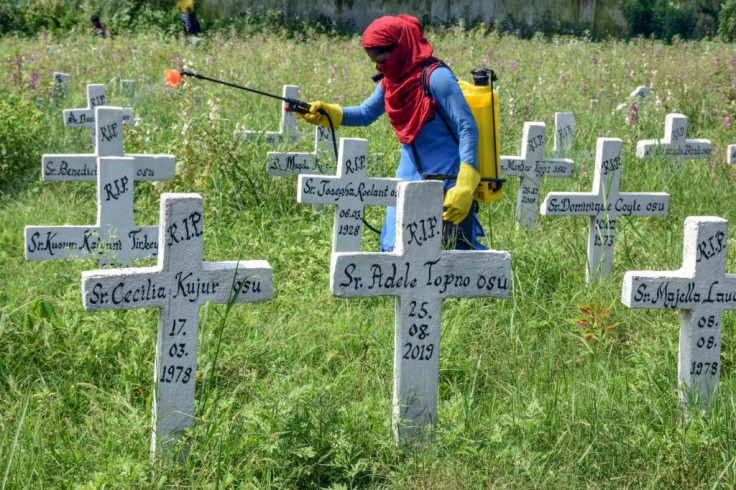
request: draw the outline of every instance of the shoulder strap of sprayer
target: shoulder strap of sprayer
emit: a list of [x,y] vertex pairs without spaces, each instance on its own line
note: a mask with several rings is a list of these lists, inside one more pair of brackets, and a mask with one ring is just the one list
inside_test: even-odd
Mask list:
[[[429,84],[429,77],[434,69],[443,66],[452,72],[450,68],[442,60],[436,60],[425,65],[422,71],[421,78],[421,84],[424,95],[433,100]],[[436,112],[445,125],[456,144],[460,145],[458,138],[443,114],[440,105],[436,103]],[[419,174],[423,175],[424,173],[415,144],[412,141],[411,147],[416,167]]]

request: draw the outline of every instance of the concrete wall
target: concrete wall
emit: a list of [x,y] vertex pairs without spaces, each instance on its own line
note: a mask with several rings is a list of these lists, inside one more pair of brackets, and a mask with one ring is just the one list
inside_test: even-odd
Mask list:
[[256,10],[277,9],[308,19],[328,18],[339,23],[353,25],[359,33],[374,19],[383,15],[395,15],[399,13],[409,13],[423,20],[437,23],[456,22],[461,19],[470,22],[483,22],[488,24],[513,20],[514,24],[539,25],[545,18],[577,26],[582,29],[589,29],[597,35],[620,36],[626,34],[626,23],[621,10],[622,1],[618,0],[402,0],[283,0],[277,1],[255,0],[198,0],[199,10],[209,17],[215,17],[240,14]]

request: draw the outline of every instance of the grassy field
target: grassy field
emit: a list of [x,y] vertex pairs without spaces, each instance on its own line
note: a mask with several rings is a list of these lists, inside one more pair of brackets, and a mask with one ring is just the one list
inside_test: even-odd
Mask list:
[[[554,111],[572,111],[577,116],[573,147],[577,171],[573,179],[544,179],[541,190],[591,190],[594,150],[599,135],[624,140],[623,191],[665,191],[671,193],[670,216],[620,219],[612,277],[592,285],[584,283],[588,218],[540,217],[535,230],[517,230],[513,219],[517,181],[510,177],[504,199],[480,210],[489,246],[512,253],[513,285],[510,300],[454,299],[445,301],[440,359],[439,419],[434,443],[418,452],[395,447],[390,427],[394,304],[393,298],[337,299],[329,292],[329,267],[333,212],[295,203],[296,179],[266,177],[264,143],[244,143],[233,135],[240,129],[277,129],[277,102],[205,82],[187,81],[175,91],[163,84],[163,69],[183,66],[211,76],[280,94],[282,84],[300,85],[302,99],[357,104],[372,91],[373,68],[355,37],[298,36],[269,32],[243,36],[231,31],[212,35],[196,46],[146,33],[100,41],[84,37],[0,40],[0,96],[47,100],[53,70],[72,74],[69,96],[57,108],[42,102],[35,150],[26,156],[33,175],[19,178],[0,198],[0,488],[163,488],[198,487],[309,488],[648,487],[713,488],[736,486],[736,353],[733,312],[724,313],[720,387],[708,413],[684,414],[677,401],[678,311],[628,309],[620,303],[622,276],[628,270],[667,270],[680,268],[684,218],[694,215],[734,216],[734,170],[726,164],[725,145],[736,143],[736,59],[733,46],[711,42],[663,44],[647,40],[594,43],[568,38],[521,40],[485,32],[444,29],[427,33],[437,53],[464,79],[471,68],[486,65],[499,73],[502,154],[518,155],[524,121],[546,121],[550,149]],[[175,182],[135,183],[137,224],[157,223],[160,192],[199,192],[205,204],[205,260],[267,259],[274,269],[274,301],[235,306],[226,318],[223,304],[201,308],[195,425],[184,441],[190,448],[184,463],[148,463],[157,311],[150,309],[85,314],[80,298],[80,271],[96,268],[96,261],[25,262],[23,251],[23,226],[94,223],[94,184],[40,182],[40,153],[83,153],[91,150],[88,130],[64,129],[60,108],[83,107],[86,83],[105,83],[113,106],[131,103],[118,89],[120,78],[138,82],[134,109],[142,124],[125,130],[125,150],[130,153],[174,153],[178,162]],[[666,113],[687,114],[690,138],[710,138],[714,149],[711,161],[686,162],[679,176],[670,176],[666,161],[635,159],[636,140],[662,137]],[[368,138],[371,153],[381,153],[368,173],[392,177],[400,146],[384,117],[369,128],[341,128],[339,136]],[[628,94],[639,85],[650,86],[656,98],[647,104],[627,100]],[[299,123],[309,137],[288,149],[309,149],[313,128]],[[377,235],[365,233],[363,250],[377,250]],[[383,210],[368,210],[367,221],[379,226]],[[735,271],[736,246],[729,248],[727,272]],[[0,123],[22,127],[28,114]]]

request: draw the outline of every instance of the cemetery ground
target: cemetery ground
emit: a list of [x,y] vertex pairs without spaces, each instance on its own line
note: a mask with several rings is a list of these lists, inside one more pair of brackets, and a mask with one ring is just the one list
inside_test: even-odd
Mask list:
[[[334,211],[296,203],[296,177],[269,178],[266,173],[267,144],[233,137],[244,129],[271,130],[278,128],[278,102],[201,81],[187,80],[175,91],[163,83],[163,69],[183,66],[203,74],[277,94],[284,84],[299,85],[301,99],[355,104],[371,93],[373,68],[355,37],[295,36],[273,32],[212,34],[197,46],[151,34],[120,35],[109,41],[85,37],[0,39],[0,141],[14,141],[14,168],[3,168],[0,222],[0,487],[252,487],[256,488],[713,487],[736,485],[736,346],[734,312],[724,312],[720,385],[706,413],[681,409],[677,392],[678,309],[632,310],[620,303],[623,275],[628,270],[675,270],[681,266],[685,217],[703,215],[734,219],[736,172],[726,162],[725,146],[735,143],[736,57],[732,46],[709,41],[668,45],[646,40],[593,43],[571,38],[521,40],[482,32],[448,28],[429,31],[430,41],[459,77],[484,64],[498,72],[501,103],[501,154],[517,155],[524,121],[546,122],[547,154],[552,146],[553,112],[575,112],[575,131],[569,156],[576,164],[573,179],[542,179],[539,199],[551,191],[590,191],[597,137],[622,138],[621,191],[670,193],[670,215],[618,219],[612,276],[589,285],[585,281],[587,217],[538,217],[534,229],[516,228],[513,214],[519,178],[509,176],[503,200],[480,206],[488,247],[511,252],[513,279],[510,299],[473,298],[444,300],[440,360],[438,421],[434,441],[417,450],[395,446],[391,428],[394,301],[391,297],[336,299],[328,289]],[[94,183],[40,182],[41,153],[90,153],[90,130],[64,128],[60,109],[83,107],[86,83],[106,83],[111,105],[133,108],[139,124],[125,127],[125,152],[174,154],[178,164],[174,182],[135,182],[135,223],[156,224],[161,192],[197,192],[204,198],[204,260],[264,259],[273,267],[274,300],[261,303],[201,307],[194,426],[181,442],[189,449],[180,461],[149,461],[153,367],[158,313],[155,308],[85,313],[80,294],[81,271],[97,268],[97,260],[26,262],[23,252],[23,226],[94,223],[96,209]],[[711,159],[686,161],[675,176],[664,159],[637,160],[636,141],[662,137],[666,113],[688,115],[688,136],[713,141]],[[384,117],[369,128],[340,128],[339,136],[368,138],[370,154],[380,154],[368,169],[369,176],[393,177],[399,145]],[[52,71],[70,73],[69,95],[56,106],[47,104]],[[304,138],[283,151],[310,151],[312,128],[299,121]],[[726,272],[736,272],[735,229],[731,221]],[[655,92],[651,101],[628,100],[628,93],[641,84]],[[137,81],[134,101],[120,90],[120,78]],[[367,207],[366,220],[379,227],[384,209]],[[366,230],[362,250],[377,251],[378,236]]]

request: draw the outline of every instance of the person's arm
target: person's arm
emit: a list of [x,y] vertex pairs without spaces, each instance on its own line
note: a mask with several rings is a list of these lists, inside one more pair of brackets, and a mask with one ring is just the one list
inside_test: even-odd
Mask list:
[[431,73],[429,83],[431,94],[439,106],[441,113],[445,118],[458,139],[460,161],[478,169],[477,157],[478,139],[478,129],[473,115],[455,78],[449,69],[440,66]]
[[343,107],[343,115],[342,126],[366,126],[371,124],[379,118],[385,112],[384,93],[379,82],[371,96],[358,106]]

